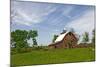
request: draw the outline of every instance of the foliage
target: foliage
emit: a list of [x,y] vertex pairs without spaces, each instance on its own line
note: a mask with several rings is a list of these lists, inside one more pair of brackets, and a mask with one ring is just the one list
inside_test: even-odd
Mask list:
[[92,43],[95,43],[95,28],[92,32],[93,36],[92,39]]
[[52,42],[55,42],[56,38],[57,40],[58,35],[54,35]]
[[35,30],[25,31],[27,30],[14,30],[16,31],[12,31],[11,34],[11,46],[14,46],[15,47],[17,52],[25,52],[23,51],[22,50],[23,47],[25,49],[29,47],[28,42],[27,44],[27,39],[28,41],[31,37],[33,41],[34,46],[35,45],[37,45],[36,37],[38,36],[37,31]]
[[33,42],[33,45],[37,45],[36,36],[37,38],[38,34],[36,30],[30,30],[28,35],[28,39],[32,38]]
[[89,40],[89,36],[88,32],[85,32],[83,35],[83,42],[88,42]]
[[28,32],[24,30],[16,30],[12,32],[11,33],[11,42],[14,42],[11,44],[13,44],[18,52],[20,52],[21,48],[26,47],[28,46],[27,42],[27,38]]
[[24,48],[11,48],[11,55],[22,53],[30,52],[34,49],[31,47],[26,47],[28,48],[22,47]]

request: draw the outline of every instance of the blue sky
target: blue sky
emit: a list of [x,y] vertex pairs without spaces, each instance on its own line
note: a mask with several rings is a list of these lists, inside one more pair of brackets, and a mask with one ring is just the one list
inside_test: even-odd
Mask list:
[[49,3],[30,2],[13,1],[11,3],[11,29],[12,31],[17,29],[26,30],[31,30],[29,29],[37,30],[38,32],[38,36],[37,38],[38,44],[42,44],[47,45],[51,43],[52,41],[53,35],[55,34],[59,34],[64,28],[68,30],[68,29],[73,28],[74,28],[75,32],[80,35],[81,35],[86,31],[87,33],[88,31],[90,35],[90,39],[92,37],[91,32],[94,28],[95,20],[95,6],[83,5],[66,4]]

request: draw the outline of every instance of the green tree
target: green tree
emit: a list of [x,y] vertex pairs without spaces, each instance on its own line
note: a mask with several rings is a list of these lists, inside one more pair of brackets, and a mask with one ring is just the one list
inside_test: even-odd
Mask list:
[[11,43],[12,41],[11,45],[13,42],[13,47],[14,45],[16,49],[17,47],[19,52],[19,48],[20,49],[24,47],[27,47],[28,46],[27,39],[28,32],[25,30],[14,30],[16,31],[12,31],[11,34]]
[[17,52],[19,52],[24,51],[21,49],[25,49],[25,51],[27,47],[29,47],[28,43],[27,42],[31,37],[33,41],[34,46],[35,45],[37,45],[36,37],[38,36],[37,31],[35,30],[25,31],[27,30],[14,30],[16,31],[12,31],[11,34],[11,46],[14,46],[16,48]]
[[89,36],[88,32],[85,32],[83,35],[83,42],[88,42],[89,40]]
[[36,45],[37,45],[36,36],[37,38],[38,34],[36,30],[30,30],[28,35],[28,39],[32,38],[33,42],[33,46]]
[[33,44],[36,45],[37,45],[37,43],[36,39],[31,39],[33,40]]
[[92,38],[92,43],[95,43],[95,28],[92,32],[93,37]]
[[57,40],[58,35],[54,35],[53,38],[52,42],[55,42],[56,38]]

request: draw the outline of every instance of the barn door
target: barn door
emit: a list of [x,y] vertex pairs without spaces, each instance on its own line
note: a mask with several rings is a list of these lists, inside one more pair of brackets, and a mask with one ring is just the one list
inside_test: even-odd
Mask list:
[[72,48],[72,43],[70,42],[68,42],[68,48]]

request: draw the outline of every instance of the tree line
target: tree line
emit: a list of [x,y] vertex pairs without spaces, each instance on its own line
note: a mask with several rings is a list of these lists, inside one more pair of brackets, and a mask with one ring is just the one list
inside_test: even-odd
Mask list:
[[33,43],[32,47],[33,46],[38,44],[37,43],[36,37],[38,36],[38,32],[36,30],[32,30],[26,31],[28,30],[14,30],[16,31],[12,31],[11,34],[11,47],[17,48],[15,49],[18,51],[20,51],[22,47],[23,48],[28,48],[29,47],[28,40],[32,39]]
[[[88,32],[84,32],[82,38],[83,36],[82,41],[84,43],[85,43],[89,41],[89,33]],[[91,40],[94,45],[95,41],[95,29],[93,29],[92,32],[92,40]],[[58,35],[55,34],[53,37],[52,43],[53,42],[54,43],[58,36]],[[75,30],[72,28],[70,31],[70,32],[75,33]],[[62,33],[59,34],[61,34],[66,32],[66,30],[63,30]],[[78,39],[79,39],[79,38],[78,37]]]

